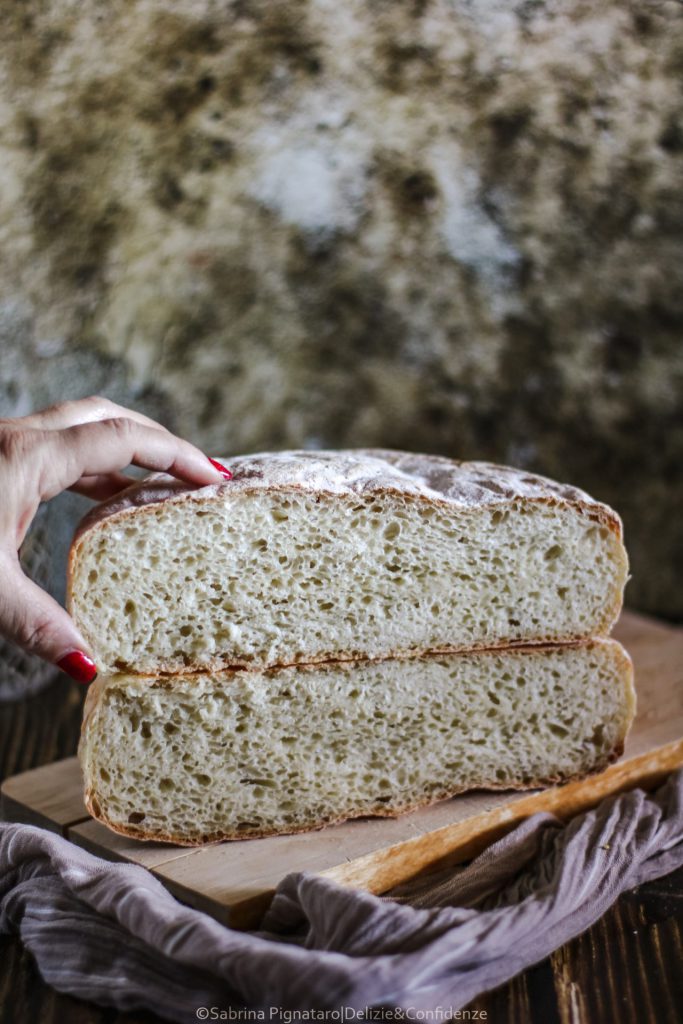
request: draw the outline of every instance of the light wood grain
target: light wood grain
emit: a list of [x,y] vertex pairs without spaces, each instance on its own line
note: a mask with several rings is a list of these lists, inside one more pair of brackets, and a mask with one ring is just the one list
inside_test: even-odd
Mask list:
[[84,806],[80,770],[76,758],[69,758],[52,764],[33,769],[5,781],[2,787],[2,813],[3,819],[37,825],[64,834],[68,825],[88,819],[89,815]]
[[80,772],[75,757],[13,777],[2,786],[4,818],[27,821],[60,831],[77,844],[108,859],[135,862],[149,868],[177,897],[233,926],[252,926],[257,922],[279,881],[290,871],[318,872],[339,882],[380,892],[414,876],[471,858],[530,814],[545,810],[565,819],[594,805],[604,797],[639,785],[651,788],[683,761],[683,631],[627,612],[614,632],[634,657],[639,711],[623,758],[606,771],[581,782],[530,793],[472,792],[395,819],[361,819],[306,834],[225,843],[197,849],[141,842],[116,835],[87,816],[82,802]]

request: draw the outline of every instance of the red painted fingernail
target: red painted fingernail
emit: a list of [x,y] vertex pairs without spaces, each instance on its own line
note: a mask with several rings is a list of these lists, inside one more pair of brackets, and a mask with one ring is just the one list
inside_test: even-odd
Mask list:
[[63,671],[76,681],[82,684],[86,685],[92,682],[97,675],[97,669],[94,661],[82,652],[78,650],[74,650],[60,659],[57,664]]
[[231,480],[233,476],[232,472],[219,462],[209,457],[209,461],[223,476],[227,480]]

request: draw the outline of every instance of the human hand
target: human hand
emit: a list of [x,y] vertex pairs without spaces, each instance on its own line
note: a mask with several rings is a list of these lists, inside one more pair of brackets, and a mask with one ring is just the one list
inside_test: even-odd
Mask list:
[[79,682],[90,683],[98,671],[86,644],[66,610],[24,574],[17,553],[40,504],[67,489],[101,501],[129,486],[133,480],[120,471],[131,464],[157,471],[163,471],[200,486],[232,478],[230,471],[147,417],[98,396],[56,405],[25,417],[0,420],[0,633],[27,651],[57,665]]

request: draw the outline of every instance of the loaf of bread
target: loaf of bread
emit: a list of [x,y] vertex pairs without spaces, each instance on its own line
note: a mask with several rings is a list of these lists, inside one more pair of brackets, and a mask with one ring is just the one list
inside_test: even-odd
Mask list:
[[286,452],[227,459],[235,479],[198,490],[160,473],[128,488],[123,495],[98,507],[82,524],[72,548],[69,573],[69,609],[100,665],[109,671],[146,674],[215,671],[228,667],[260,668],[346,659],[400,657],[422,653],[570,641],[607,635],[620,610],[628,566],[619,516],[578,489],[510,468],[378,449],[326,452]]
[[562,647],[537,647],[423,656],[398,660],[343,662],[309,666],[149,677],[121,674],[97,679],[88,694],[80,751],[89,811],[115,831],[134,837],[189,844],[305,830],[359,815],[394,815],[471,788],[529,788],[565,781],[603,768],[621,753],[634,708],[631,664],[623,648],[612,640],[595,640]]

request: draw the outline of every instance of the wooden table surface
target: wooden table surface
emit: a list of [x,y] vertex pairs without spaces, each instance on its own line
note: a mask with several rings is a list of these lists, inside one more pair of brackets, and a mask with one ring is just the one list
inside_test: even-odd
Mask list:
[[[501,1024],[679,1024],[683,1019],[683,869],[622,896],[612,909],[587,932],[505,986],[470,1005],[481,1012],[478,1019]],[[10,775],[75,754],[85,691],[62,676],[43,694],[15,703],[0,705],[0,780]],[[31,957],[15,938],[0,937],[0,1024],[142,1024],[157,1024],[161,1019],[150,1013],[119,1013],[57,993],[42,982]]]

